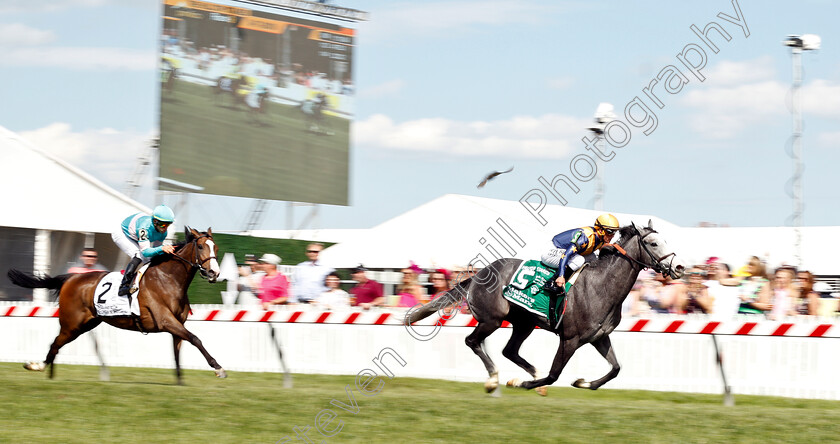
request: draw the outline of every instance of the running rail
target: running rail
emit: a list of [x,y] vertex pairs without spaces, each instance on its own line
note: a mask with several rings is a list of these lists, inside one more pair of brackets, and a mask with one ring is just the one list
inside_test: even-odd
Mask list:
[[[758,336],[840,338],[840,318],[791,317],[780,321],[767,320],[759,317],[717,321],[710,317],[673,315],[669,316],[655,316],[625,317],[614,331],[620,332],[733,335],[738,336]],[[284,309],[276,310],[218,308],[195,306],[188,320],[211,322],[248,322],[308,324],[381,325],[398,326],[403,324],[406,311],[332,311]],[[0,317],[58,318],[59,309],[56,305],[1,305]],[[414,328],[427,330],[437,325],[444,327],[475,327],[478,322],[469,314],[456,313],[448,318],[436,314],[414,324]],[[511,326],[505,321],[501,327],[506,328]]]

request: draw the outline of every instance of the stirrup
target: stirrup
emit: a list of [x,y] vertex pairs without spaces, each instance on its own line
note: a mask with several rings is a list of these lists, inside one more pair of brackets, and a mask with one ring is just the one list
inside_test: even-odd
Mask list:
[[132,287],[134,279],[134,277],[131,278],[131,279],[126,282],[121,283],[121,284],[118,290],[118,296],[127,296],[131,295],[132,291]]

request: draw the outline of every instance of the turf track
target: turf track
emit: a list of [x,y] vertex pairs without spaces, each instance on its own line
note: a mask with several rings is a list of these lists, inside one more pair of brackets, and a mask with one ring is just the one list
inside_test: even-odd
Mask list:
[[[111,368],[111,382],[99,382],[97,367],[59,365],[55,381],[47,380],[44,374],[26,372],[18,363],[0,363],[5,382],[0,397],[4,412],[0,418],[0,442],[90,443],[95,442],[273,443],[294,432],[294,427],[313,426],[316,413],[328,408],[336,412],[344,428],[326,442],[439,443],[450,442],[689,443],[823,443],[840,441],[837,424],[840,417],[840,402],[749,396],[736,396],[736,407],[723,407],[720,396],[620,390],[588,391],[552,386],[546,399],[529,392],[504,388],[501,399],[484,395],[481,384],[398,378],[386,381],[381,393],[366,397],[354,391],[359,413],[353,414],[330,404],[333,399],[350,404],[344,387],[354,381],[352,376],[295,375],[293,389],[284,389],[281,374],[233,373],[225,381],[214,378],[211,371],[186,371],[186,387],[174,386],[172,371],[159,369]],[[324,439],[312,427],[308,434],[315,443]]]
[[165,91],[161,105],[161,145],[160,154],[161,176],[204,187],[206,193],[295,201],[347,204],[349,120],[325,115],[324,127],[335,134],[329,135],[309,131],[300,108],[265,101],[265,113],[251,113],[245,104],[235,104],[230,93],[215,95],[214,88],[176,80],[173,91]]

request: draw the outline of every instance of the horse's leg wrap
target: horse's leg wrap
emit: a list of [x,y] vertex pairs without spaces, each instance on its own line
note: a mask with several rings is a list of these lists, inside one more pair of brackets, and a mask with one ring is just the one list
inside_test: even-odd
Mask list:
[[118,295],[123,296],[127,296],[130,292],[130,288],[133,281],[139,265],[142,262],[140,258],[134,257],[127,265],[125,271],[119,290]]

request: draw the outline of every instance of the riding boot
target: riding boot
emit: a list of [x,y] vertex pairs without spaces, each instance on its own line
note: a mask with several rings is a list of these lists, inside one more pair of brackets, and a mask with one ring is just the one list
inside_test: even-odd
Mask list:
[[125,271],[118,293],[118,295],[123,296],[128,296],[139,265],[142,262],[140,258],[134,257],[127,265]]
[[549,299],[548,304],[548,315],[549,325],[554,326],[557,320],[556,307],[556,302],[563,291],[562,287],[558,287],[555,281],[560,275],[559,269],[548,279],[543,287],[544,290]]

